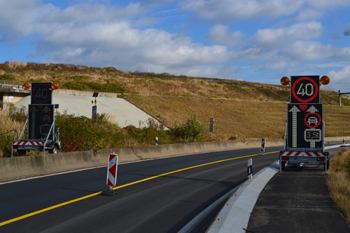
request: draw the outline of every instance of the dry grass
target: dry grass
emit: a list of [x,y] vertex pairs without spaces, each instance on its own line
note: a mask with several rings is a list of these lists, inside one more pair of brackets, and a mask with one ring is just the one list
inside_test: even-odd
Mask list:
[[282,102],[273,101],[269,102],[242,100],[210,99],[190,97],[171,97],[173,96],[161,97],[133,95],[125,97],[130,101],[134,103],[160,120],[164,119],[166,125],[174,126],[175,122],[180,123],[185,122],[192,115],[196,115],[198,120],[208,127],[209,132],[209,121],[213,112],[215,121],[214,128],[214,138],[220,140],[226,140],[237,134],[238,139],[257,138],[265,137],[268,138],[277,138],[277,132],[280,139],[284,131],[284,123],[286,116],[285,112],[286,104]]
[[10,117],[6,108],[2,109],[0,107],[0,130],[1,134],[5,133],[6,132],[13,130],[16,128],[18,132],[18,130],[22,129],[23,125],[23,123],[17,122],[12,120]]
[[329,189],[330,189],[331,195],[336,206],[341,212],[344,216],[348,223],[350,223],[350,151],[344,152],[339,150],[339,153],[333,157],[330,164],[329,173],[327,176],[327,180]]
[[23,123],[18,122],[11,119],[8,113],[8,109],[0,109],[0,144],[4,144],[0,147],[0,155],[8,155],[11,149],[11,145],[13,138],[14,133],[14,129],[18,130],[16,131],[18,136],[23,126]]

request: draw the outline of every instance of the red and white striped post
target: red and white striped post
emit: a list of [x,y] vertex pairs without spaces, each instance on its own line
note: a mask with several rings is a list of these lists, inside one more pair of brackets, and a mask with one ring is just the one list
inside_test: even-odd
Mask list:
[[264,137],[261,142],[260,154],[263,155],[265,154],[265,150],[266,140]]
[[102,192],[102,194],[107,195],[112,195],[116,194],[116,191],[113,190],[113,187],[116,186],[117,178],[118,157],[118,155],[113,152],[113,153],[109,155],[108,165],[107,174],[107,178],[106,182],[108,187],[105,191]]

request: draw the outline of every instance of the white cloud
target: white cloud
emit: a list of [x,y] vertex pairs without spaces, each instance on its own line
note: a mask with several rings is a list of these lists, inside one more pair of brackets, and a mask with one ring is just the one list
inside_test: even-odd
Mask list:
[[31,34],[35,31],[35,24],[34,22],[39,16],[51,11],[53,6],[49,4],[45,5],[41,4],[38,0],[18,0],[14,1],[0,0],[0,31],[3,35],[0,41],[9,42],[13,43],[19,38],[27,36]]
[[305,40],[313,38],[318,38],[322,31],[322,24],[319,22],[304,22],[302,23],[294,24],[287,28],[269,29],[260,29],[256,32],[251,41],[257,44],[264,46],[273,46],[285,44],[288,44],[298,39],[305,39]]
[[216,25],[211,28],[210,27],[210,32],[204,37],[216,43],[225,45],[232,46],[239,44],[244,36],[244,35],[242,32],[238,31],[232,32],[234,33],[229,33],[228,28],[228,26],[220,25]]
[[327,44],[328,45],[323,45],[322,43],[313,41],[299,41],[295,42],[290,46],[282,51],[281,53],[290,57],[294,59],[302,61],[311,60],[322,60],[330,58],[335,55],[336,51],[335,50],[331,45]]
[[213,20],[228,20],[249,19],[253,19],[258,18],[262,16],[272,18],[281,16],[290,15],[295,13],[302,8],[304,4],[304,0],[296,0],[292,1],[288,0],[212,0],[208,1],[200,0],[196,0],[189,3],[183,5],[184,10],[187,10],[197,12],[201,18]]
[[348,25],[346,29],[344,31],[344,35],[346,36],[350,36],[350,23],[348,23]]
[[330,81],[329,87],[334,90],[340,90],[343,92],[349,92],[350,90],[350,65],[345,65],[341,70],[337,71],[331,71],[327,74],[330,78],[331,82]]
[[186,71],[187,75],[192,76],[196,76],[212,78],[221,78],[228,79],[233,78],[238,74],[240,70],[240,66],[233,66],[229,67],[229,68],[218,65],[219,66],[199,66],[193,67]]
[[295,75],[305,75],[316,74],[322,73],[322,69],[314,65],[305,65],[307,66],[301,65],[297,65],[293,64],[295,65],[289,67],[286,71],[286,74]]
[[[45,46],[39,47],[39,52],[51,54],[50,60],[54,62],[60,62],[64,61],[68,63],[88,65],[109,66],[115,66],[130,70],[145,70],[150,69],[156,72],[170,72],[170,70],[179,67],[189,67],[202,64],[228,61],[230,54],[225,46],[204,46],[200,44],[191,43],[189,38],[155,29],[151,29],[141,30],[132,28],[130,24],[125,22],[109,24],[100,24],[92,23],[79,28],[73,25],[59,26],[48,32],[42,44]],[[77,55],[76,48],[82,48],[81,53]]]
[[318,9],[311,8],[307,8],[302,10],[301,10],[297,16],[296,17],[297,20],[301,21],[313,19],[317,19],[322,17],[325,13],[325,11]]
[[345,6],[350,6],[350,1],[348,0],[331,0],[333,1],[325,0],[306,0],[307,3],[311,6],[317,8],[325,9],[334,8]]
[[266,50],[264,48],[257,46],[251,46],[246,44],[242,44],[239,49],[234,50],[231,54],[231,60],[242,59],[251,59],[255,60],[262,59],[267,59],[272,58],[275,54],[275,52]]
[[335,52],[334,58],[339,59],[346,59],[346,60],[350,59],[350,47],[344,47],[346,48],[337,49],[336,54]]
[[287,64],[285,61],[274,61],[274,62],[266,64],[261,68],[265,69],[274,70],[282,69],[286,68]]
[[138,3],[131,3],[123,8],[112,6],[108,6],[100,4],[83,4],[75,5],[68,7],[63,10],[56,8],[49,13],[44,15],[40,19],[40,23],[48,23],[53,24],[57,23],[62,24],[76,24],[84,25],[92,23],[108,23],[117,22],[121,20],[128,20],[136,16],[141,16],[147,14],[147,8],[143,7]]
[[[28,3],[23,5],[12,4],[9,8],[14,10],[15,14],[0,15],[4,21],[18,25],[17,30],[4,30],[4,38],[16,36],[18,38],[35,33],[39,33],[41,38],[37,40],[37,49],[28,55],[33,56],[47,56],[46,62],[51,62],[98,66],[113,66],[128,70],[145,70],[150,69],[156,72],[170,72],[181,68],[184,74],[189,73],[190,67],[200,67],[200,65],[224,62],[230,60],[231,54],[225,46],[216,45],[212,46],[205,46],[201,44],[192,43],[190,37],[185,37],[180,34],[172,34],[165,31],[151,28],[143,30],[134,28],[133,20],[146,12],[138,3],[131,3],[124,8],[95,4],[83,4],[71,6],[62,10],[51,5],[43,5],[38,1],[23,0]],[[0,0],[0,6],[4,5],[4,1]],[[235,35],[231,34],[229,38]]]

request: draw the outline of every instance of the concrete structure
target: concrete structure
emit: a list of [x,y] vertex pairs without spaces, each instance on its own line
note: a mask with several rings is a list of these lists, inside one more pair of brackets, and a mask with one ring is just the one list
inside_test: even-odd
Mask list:
[[[147,122],[149,118],[157,120],[148,114],[126,100],[121,98],[117,98],[119,94],[115,93],[100,93],[97,99],[97,113],[104,113],[109,115],[112,122],[117,123],[120,127],[124,127],[129,125],[133,125],[136,127],[143,127],[147,126],[146,122]],[[84,116],[90,118],[92,117],[92,106],[95,105],[90,102],[96,98],[92,98],[93,92],[83,91],[61,90],[54,90],[53,99],[53,104],[59,104],[59,112],[62,113],[73,114],[77,116]],[[26,96],[20,100],[15,103],[15,107],[21,108],[23,105],[26,109],[30,103],[30,96]]]
[[15,103],[22,99],[24,97],[30,95],[30,91],[22,89],[22,83],[18,82],[2,81],[0,83],[0,106],[7,105],[5,104]]

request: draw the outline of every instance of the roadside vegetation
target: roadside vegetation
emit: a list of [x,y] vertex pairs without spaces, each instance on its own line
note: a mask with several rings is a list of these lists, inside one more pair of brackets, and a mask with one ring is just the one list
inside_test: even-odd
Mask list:
[[336,206],[340,211],[350,225],[350,151],[340,150],[339,149],[339,153],[334,156],[330,163],[329,174],[325,177],[327,177],[328,186],[333,200]]
[[[129,126],[122,128],[111,121],[109,116],[104,114],[97,114],[95,121],[85,117],[58,113],[56,116],[56,127],[58,127],[60,132],[60,139],[63,146],[60,152],[65,152],[91,150],[106,148],[131,147],[135,146],[154,145],[156,136],[158,139],[158,143],[163,144],[199,141],[209,139],[208,134],[204,133],[203,125],[198,121],[194,115],[184,123],[175,125],[175,127],[166,131],[164,126],[159,124],[152,119],[147,120],[146,127],[141,129],[134,126]],[[13,105],[9,108],[0,110],[0,141],[0,154],[4,157],[10,156],[11,150],[11,143],[15,135],[15,141],[18,137],[27,117],[27,113],[22,109],[16,109]],[[31,151],[28,155],[40,153],[37,151]],[[27,127],[22,137],[25,138],[27,134]],[[16,155],[16,150],[13,154]],[[16,128],[16,134],[14,131]]]

